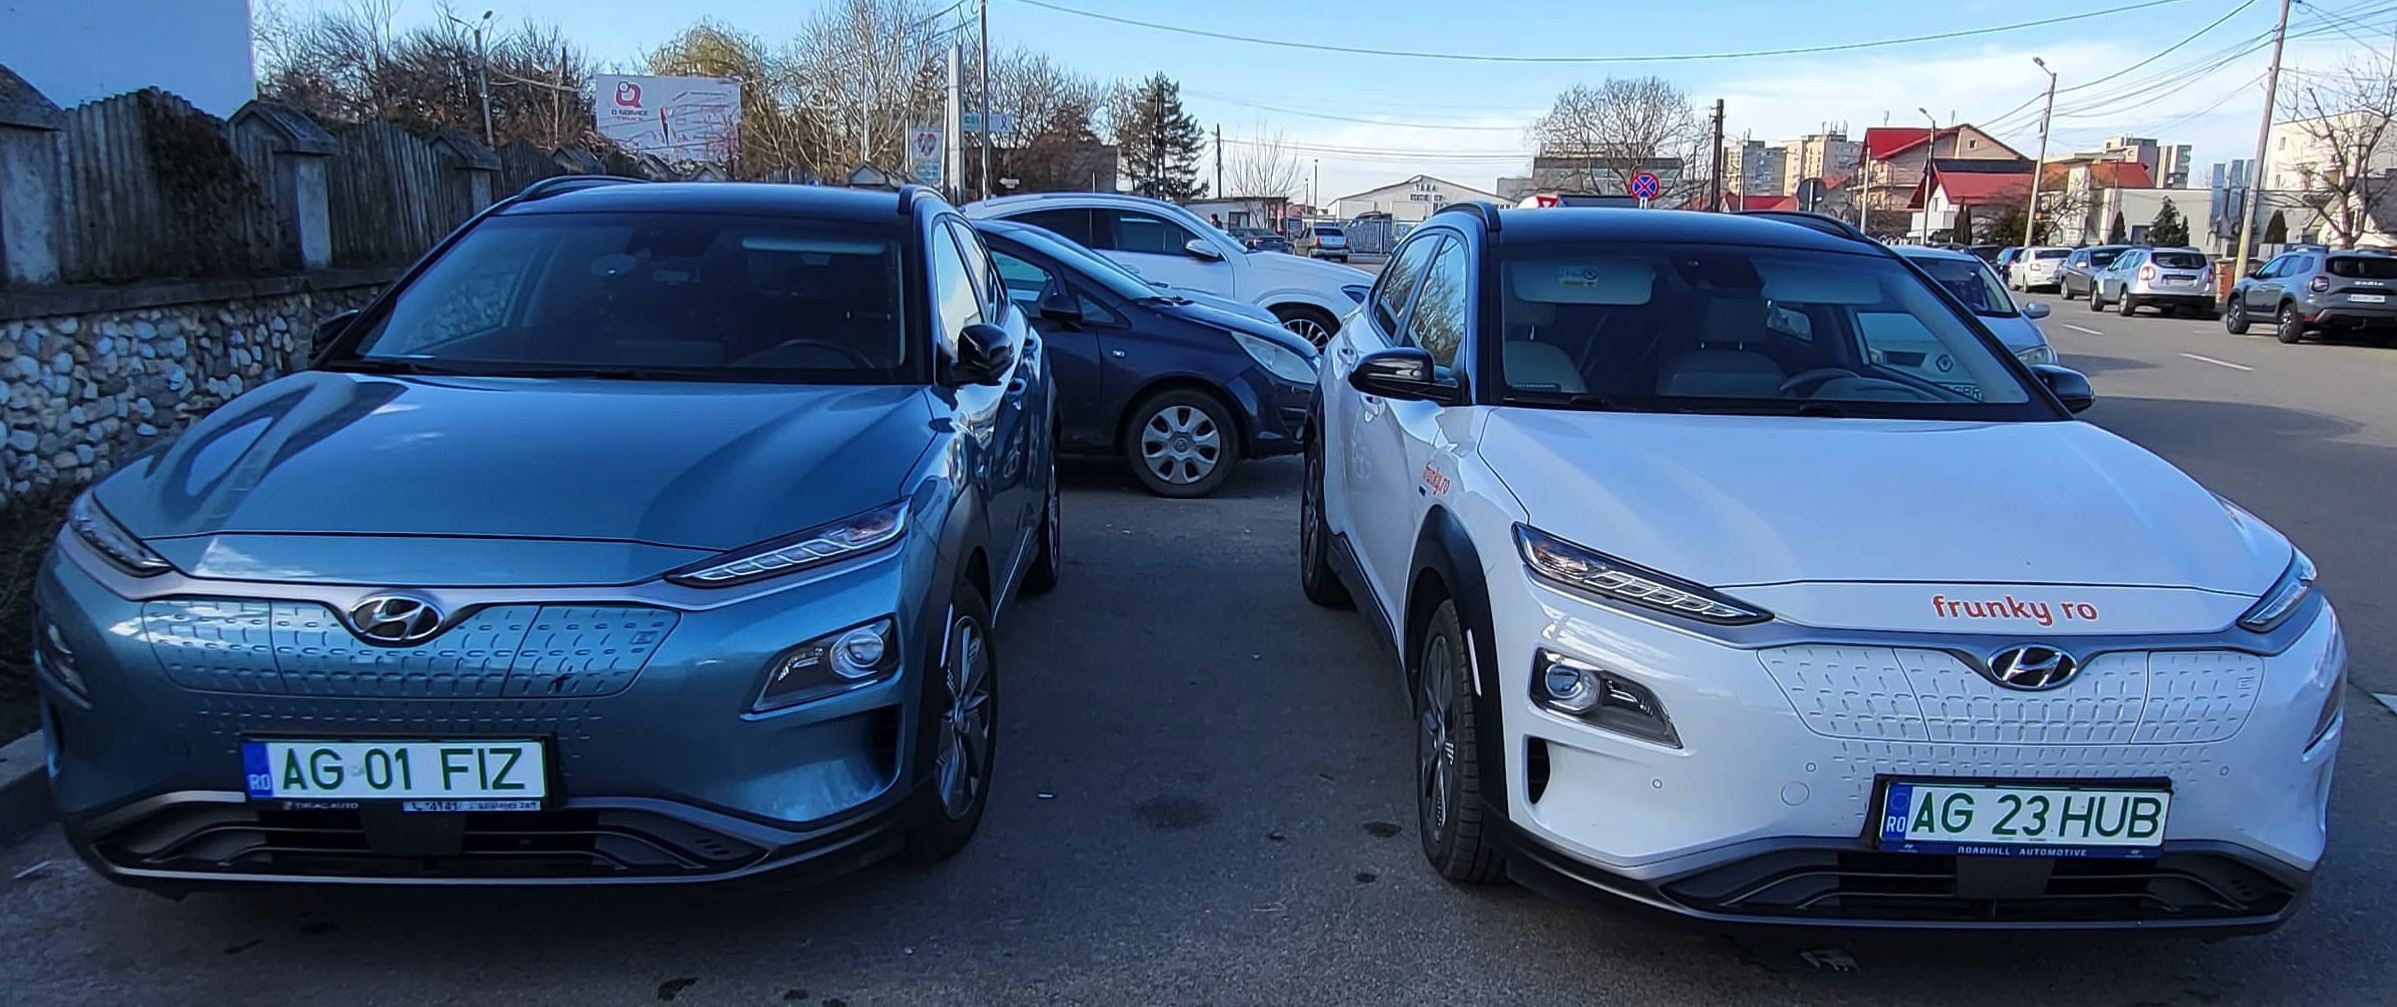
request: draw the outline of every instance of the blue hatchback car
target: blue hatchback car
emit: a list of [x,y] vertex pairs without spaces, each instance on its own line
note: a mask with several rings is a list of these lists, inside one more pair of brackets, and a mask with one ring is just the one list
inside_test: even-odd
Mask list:
[[103,876],[170,891],[222,882],[553,884],[717,881],[852,867],[902,848],[927,859],[954,854],[974,833],[986,802],[999,721],[993,633],[1017,591],[1045,591],[1058,577],[1057,408],[1041,348],[971,227],[934,193],[566,178],[539,184],[463,226],[365,311],[327,325],[312,369],[254,389],[96,485],[77,502],[37,584],[38,669],[55,797],[74,847]]

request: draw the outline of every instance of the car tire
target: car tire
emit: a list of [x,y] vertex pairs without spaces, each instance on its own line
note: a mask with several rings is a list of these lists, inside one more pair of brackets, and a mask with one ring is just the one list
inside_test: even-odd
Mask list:
[[1330,560],[1331,535],[1324,509],[1325,464],[1320,424],[1310,426],[1303,450],[1304,470],[1301,492],[1299,559],[1302,591],[1309,601],[1326,608],[1352,607],[1353,600]]
[[2089,310],[2093,312],[2102,312],[2105,306],[2101,296],[2103,287],[2093,285],[2088,302]]
[[2127,318],[2135,316],[2138,306],[2135,299],[2126,289],[2116,306],[2121,316]]
[[[905,849],[908,858],[928,863],[948,859],[963,849],[972,838],[987,807],[998,732],[998,680],[996,650],[989,635],[991,617],[988,603],[971,583],[956,585],[942,636],[933,643],[924,684],[924,707],[919,717],[925,736],[917,748],[931,759],[931,779],[916,793]],[[975,751],[971,739],[978,730],[980,749]]]
[[1324,349],[1330,338],[1339,331],[1339,321],[1328,313],[1308,305],[1298,304],[1287,304],[1273,307],[1271,311],[1286,329],[1306,340],[1318,350]]
[[1418,831],[1427,860],[1442,877],[1455,882],[1488,883],[1504,877],[1504,864],[1488,825],[1489,814],[1481,788],[1479,729],[1474,710],[1472,685],[1463,678],[1473,673],[1455,601],[1443,599],[1430,616],[1418,641],[1414,685],[1418,740],[1417,763]]
[[2226,331],[2233,335],[2245,335],[2249,330],[2251,322],[2247,315],[2243,299],[2234,297],[2224,309],[2221,316]]
[[2296,344],[2304,338],[2305,332],[2304,322],[2294,302],[2282,304],[2276,317],[2276,327],[2275,336],[2282,344]]
[[2061,299],[2069,302],[2075,299],[2075,294],[2068,284],[2060,283],[2058,286],[2058,294]]
[[1059,583],[1062,563],[1062,521],[1061,488],[1054,449],[1049,471],[1049,483],[1043,507],[1039,532],[1040,546],[1021,582],[1022,593],[1038,595],[1052,592]]
[[1242,450],[1240,432],[1227,406],[1216,396],[1192,389],[1169,389],[1145,397],[1128,412],[1122,440],[1125,457],[1135,476],[1155,495],[1179,499],[1205,497],[1222,486],[1234,470]]

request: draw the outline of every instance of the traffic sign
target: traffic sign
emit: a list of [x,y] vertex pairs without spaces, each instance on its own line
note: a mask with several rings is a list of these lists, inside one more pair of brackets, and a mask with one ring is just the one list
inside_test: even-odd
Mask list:
[[[963,112],[961,116],[961,129],[966,132],[983,132],[983,114],[974,112]],[[989,116],[995,132],[1012,132],[1015,124],[1012,115],[1001,113]]]
[[1653,200],[1661,194],[1661,183],[1656,175],[1647,171],[1641,171],[1634,175],[1629,183],[1630,194],[1643,200]]
[[909,129],[908,148],[913,175],[923,184],[937,186],[942,184],[944,173],[943,163],[945,150],[942,131],[928,127],[919,126]]

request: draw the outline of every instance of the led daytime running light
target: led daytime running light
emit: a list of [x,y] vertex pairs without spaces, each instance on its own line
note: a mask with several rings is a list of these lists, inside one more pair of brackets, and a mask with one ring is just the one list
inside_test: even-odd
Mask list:
[[1732,625],[1769,621],[1770,614],[1699,586],[1592,551],[1518,523],[1514,531],[1520,554],[1528,569],[1553,582],[1613,599],[1717,624]]
[[721,587],[782,574],[877,550],[899,539],[905,532],[906,503],[902,501],[781,539],[727,555],[668,575],[668,580],[698,587]]

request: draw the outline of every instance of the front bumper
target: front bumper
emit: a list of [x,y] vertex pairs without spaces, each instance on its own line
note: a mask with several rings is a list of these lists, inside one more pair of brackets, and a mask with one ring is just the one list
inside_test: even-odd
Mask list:
[[1229,389],[1246,415],[1252,419],[1248,433],[1247,458],[1263,458],[1294,454],[1301,450],[1306,421],[1315,393],[1315,386],[1293,384],[1272,374],[1261,366],[1254,366],[1242,373]]
[[[1925,637],[1912,644],[1730,643],[1599,604],[1503,569],[1490,571],[1497,692],[1504,770],[1509,872],[1530,887],[1559,894],[1600,894],[1706,922],[1847,928],[2188,928],[2232,932],[2272,929],[2295,911],[2324,849],[2327,798],[2343,721],[2308,743],[2331,683],[2321,666],[2339,628],[2325,605],[2282,651],[2267,655],[2205,649],[2100,654],[2075,684],[2046,693],[2005,693]],[[1879,850],[1870,829],[1882,783],[1892,778],[2052,781],[2170,779],[2175,802],[2158,858],[2114,860],[1907,854]],[[1613,670],[1652,691],[1670,719],[1680,747],[1651,743],[1533,705],[1531,670],[1542,648]],[[2023,643],[2021,637],[1953,637],[1946,643],[1970,654]]]
[[[880,857],[904,837],[902,815],[927,763],[914,746],[940,613],[921,590],[936,559],[931,541],[912,537],[896,549],[757,589],[559,588],[432,593],[465,618],[420,648],[387,650],[359,645],[331,615],[361,588],[209,582],[171,574],[129,587],[72,538],[62,538],[38,580],[37,607],[70,644],[87,693],[40,676],[52,791],[71,843],[104,876],[129,884],[176,889],[245,882],[532,885],[730,881],[811,868],[840,869]],[[539,812],[403,814],[373,801],[304,806],[245,797],[241,742],[269,738],[536,739],[548,745],[549,799]],[[894,676],[828,698],[766,713],[748,713],[773,655],[841,627],[896,614],[900,664]],[[513,620],[533,630],[517,642],[470,636]]]

